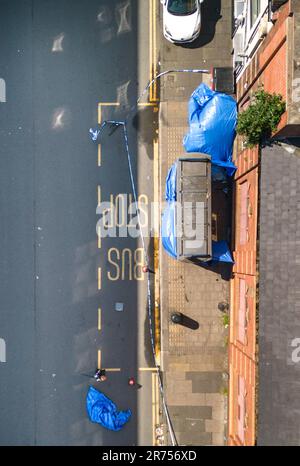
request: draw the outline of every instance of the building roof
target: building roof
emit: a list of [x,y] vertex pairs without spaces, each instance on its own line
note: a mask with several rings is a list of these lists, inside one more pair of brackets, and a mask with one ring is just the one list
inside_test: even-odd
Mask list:
[[259,296],[259,386],[258,409],[258,445],[300,445],[300,286],[300,188],[299,184],[300,174],[300,139],[297,143],[299,147],[287,144],[262,149],[260,189],[259,266],[260,275]]

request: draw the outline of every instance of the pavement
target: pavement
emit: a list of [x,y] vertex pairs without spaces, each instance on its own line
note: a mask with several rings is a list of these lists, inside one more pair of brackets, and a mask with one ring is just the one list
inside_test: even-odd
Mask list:
[[[156,391],[156,381],[152,362],[146,306],[146,281],[141,272],[143,262],[140,242],[133,238],[105,238],[99,243],[96,232],[96,208],[100,200],[114,202],[118,194],[132,194],[124,143],[120,131],[105,135],[100,147],[91,142],[87,129],[97,125],[101,105],[101,118],[122,118],[130,105],[137,101],[137,80],[144,86],[149,78],[149,42],[147,33],[139,43],[140,30],[149,29],[148,5],[132,0],[130,8],[120,1],[76,0],[3,0],[0,7],[0,73],[6,84],[6,102],[0,102],[1,155],[0,160],[1,265],[0,270],[0,350],[5,343],[6,356],[0,355],[0,445],[151,445],[153,440],[153,397]],[[139,114],[128,125],[134,175],[138,181],[140,195],[145,195],[149,203],[153,198],[153,143],[152,126],[148,123],[154,111],[141,108]],[[121,432],[112,433],[89,421],[84,400],[89,386],[94,383],[93,375],[97,367],[107,368],[108,381],[96,386],[114,401],[120,409],[132,409],[132,419]],[[143,388],[137,391],[128,387],[127,378],[133,375]],[[116,303],[123,303],[124,312],[116,312]],[[137,56],[142,73],[140,77]]]
[[[205,268],[189,263],[178,262],[168,256],[160,245],[160,298],[161,320],[161,365],[167,402],[173,426],[179,445],[222,445],[226,444],[227,426],[228,362],[227,355],[228,330],[224,325],[222,314],[218,308],[218,302],[229,302],[229,275],[227,270]],[[214,0],[203,4],[202,17],[202,29],[199,40],[191,46],[181,47],[162,40],[159,53],[160,61],[160,72],[170,69],[195,68],[204,68],[209,70],[211,66],[231,66],[231,0],[222,1]],[[160,185],[160,200],[164,200],[165,179],[169,168],[178,157],[185,155],[181,140],[188,129],[187,104],[192,92],[202,80],[209,84],[209,75],[194,75],[170,74],[160,84],[159,139]],[[212,211],[217,221],[216,238],[229,240],[230,232],[230,199],[217,199],[217,193],[213,192],[213,200]],[[199,322],[199,330],[192,330],[170,322],[170,314],[176,310]]]

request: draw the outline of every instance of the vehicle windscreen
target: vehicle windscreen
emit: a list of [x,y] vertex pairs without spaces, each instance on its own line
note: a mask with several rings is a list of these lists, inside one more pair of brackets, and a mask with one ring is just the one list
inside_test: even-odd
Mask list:
[[167,8],[169,13],[176,15],[187,15],[191,14],[195,12],[197,8],[197,0],[169,0]]

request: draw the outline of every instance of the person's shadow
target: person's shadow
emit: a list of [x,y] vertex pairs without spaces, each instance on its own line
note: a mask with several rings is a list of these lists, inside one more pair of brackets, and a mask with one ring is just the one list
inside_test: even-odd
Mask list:
[[201,28],[199,36],[196,40],[191,43],[185,44],[178,44],[185,48],[193,49],[202,47],[206,45],[212,41],[215,35],[215,31],[217,22],[222,18],[221,11],[221,0],[205,0],[201,5]]

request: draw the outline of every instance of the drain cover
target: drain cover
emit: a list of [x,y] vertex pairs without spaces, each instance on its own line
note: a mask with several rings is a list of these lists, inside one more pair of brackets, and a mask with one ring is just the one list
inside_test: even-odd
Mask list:
[[124,304],[122,303],[117,302],[116,304],[115,302],[115,311],[122,312],[124,309]]

